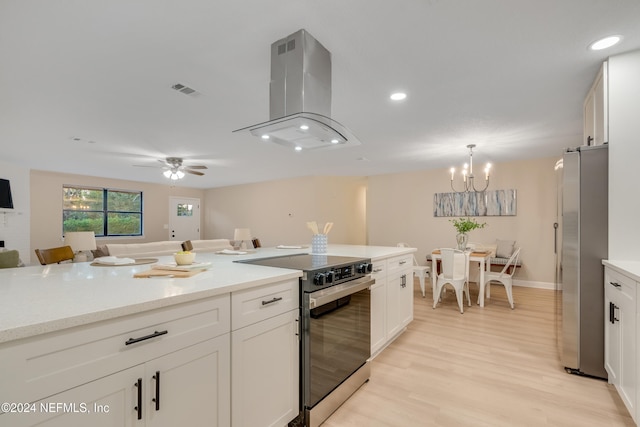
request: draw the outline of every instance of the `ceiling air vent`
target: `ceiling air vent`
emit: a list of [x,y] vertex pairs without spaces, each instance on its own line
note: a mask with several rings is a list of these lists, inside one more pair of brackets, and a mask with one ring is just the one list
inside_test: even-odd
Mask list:
[[185,85],[179,83],[175,84],[174,84],[171,88],[186,95],[189,95],[196,96],[200,94],[195,90]]

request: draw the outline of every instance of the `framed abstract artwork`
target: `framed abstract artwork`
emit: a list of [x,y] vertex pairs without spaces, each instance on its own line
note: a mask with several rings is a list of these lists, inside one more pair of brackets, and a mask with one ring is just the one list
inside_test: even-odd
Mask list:
[[456,193],[452,192],[446,193],[434,193],[434,217],[451,217],[474,216],[516,216],[517,197],[515,188],[507,190],[498,190],[479,192]]

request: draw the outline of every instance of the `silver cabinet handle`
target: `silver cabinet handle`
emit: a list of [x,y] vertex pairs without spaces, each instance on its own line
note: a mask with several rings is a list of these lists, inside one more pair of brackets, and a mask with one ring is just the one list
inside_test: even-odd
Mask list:
[[383,269],[381,268],[376,268],[378,269],[374,269],[373,272],[373,273],[377,273],[383,271]]
[[407,263],[407,261],[405,260],[403,260],[398,263],[401,265],[403,265]]
[[274,297],[273,299],[266,301],[262,301],[262,305],[268,305],[282,300],[284,298],[280,297]]
[[608,282],[613,286],[617,288],[621,288],[623,286],[621,285],[620,284],[616,282],[610,282],[612,281]]

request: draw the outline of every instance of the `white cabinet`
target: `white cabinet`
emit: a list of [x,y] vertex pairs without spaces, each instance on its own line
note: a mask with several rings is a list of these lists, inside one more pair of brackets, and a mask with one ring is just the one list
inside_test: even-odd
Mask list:
[[386,314],[387,298],[386,293],[387,289],[386,274],[386,260],[373,262],[372,277],[375,281],[375,283],[371,288],[371,354],[375,355],[383,348],[386,343]]
[[376,281],[371,294],[371,332],[372,356],[377,354],[400,334],[413,319],[413,254],[392,257],[374,262],[372,276]]
[[0,416],[0,423],[15,426],[84,426],[88,425],[105,426],[176,426],[188,419],[193,426],[226,426],[230,424],[230,303],[228,295],[206,299],[44,335],[12,344],[2,351],[7,357],[5,367],[13,372],[11,382],[3,384],[1,391],[3,402],[33,402],[33,410],[30,414],[7,413]]
[[28,417],[11,414],[7,421],[13,426],[26,425],[36,425],[44,427],[126,426],[151,426],[156,427],[181,425],[187,419],[192,426],[228,426],[230,421],[229,380],[229,333],[222,336],[91,382],[34,403],[34,413]]
[[232,331],[231,335],[232,371],[232,426],[237,427],[285,426],[299,415],[299,289],[298,280],[288,281],[232,293]]
[[145,364],[145,375],[143,379],[143,401],[142,416],[148,427],[173,427],[181,425],[187,420],[190,426],[224,427],[230,424],[230,351],[230,338],[228,333],[224,335],[161,357]]
[[638,362],[636,351],[637,337],[637,323],[636,290],[637,284],[634,280],[619,273],[609,268],[605,268],[605,366],[608,376],[608,381],[615,386],[629,412],[635,420],[636,416],[638,374],[636,370]]
[[608,142],[608,97],[607,74],[607,62],[605,61],[600,69],[596,78],[584,101],[584,138],[583,145],[601,145]]

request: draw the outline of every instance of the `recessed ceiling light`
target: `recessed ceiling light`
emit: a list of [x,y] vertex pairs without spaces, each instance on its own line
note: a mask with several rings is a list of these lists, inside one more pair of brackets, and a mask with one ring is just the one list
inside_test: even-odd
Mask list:
[[402,100],[406,99],[407,95],[406,93],[402,92],[397,92],[390,95],[390,99],[396,101]]
[[309,128],[309,126],[307,125],[302,125],[301,124],[300,129],[304,130],[308,130]]
[[265,134],[264,133],[261,137],[262,139],[267,140],[270,138],[269,135]]
[[600,50],[608,48],[614,46],[622,40],[622,36],[616,35],[612,35],[614,36],[609,36],[596,41],[590,44],[589,47],[590,50]]
[[295,149],[295,151],[302,151],[302,147],[298,146],[296,146]]
[[331,142],[333,144],[338,144],[339,142],[339,140],[337,139],[332,139]]

